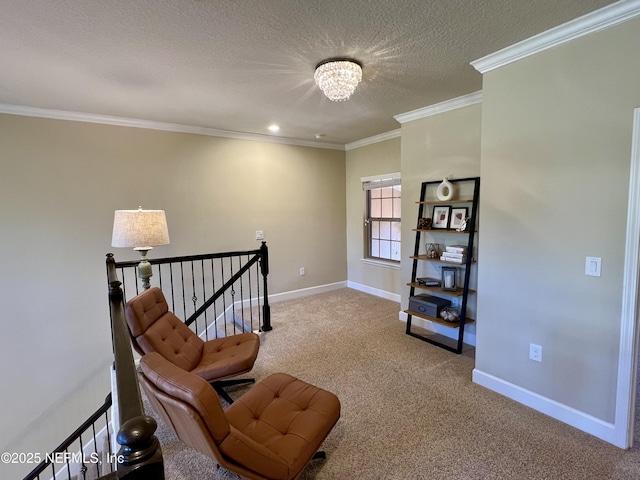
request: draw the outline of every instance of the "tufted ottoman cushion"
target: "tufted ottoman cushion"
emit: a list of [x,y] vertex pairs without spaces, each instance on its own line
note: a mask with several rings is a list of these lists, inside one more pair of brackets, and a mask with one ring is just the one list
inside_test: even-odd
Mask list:
[[266,478],[275,479],[290,479],[295,477],[313,456],[322,442],[340,417],[340,404],[338,398],[333,394],[282,372],[270,376],[260,382],[226,409],[226,415],[231,428],[230,433],[219,445],[221,453]]

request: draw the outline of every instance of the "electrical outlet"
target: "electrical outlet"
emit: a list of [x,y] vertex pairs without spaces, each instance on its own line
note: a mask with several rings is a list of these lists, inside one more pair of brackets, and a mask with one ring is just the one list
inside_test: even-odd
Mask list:
[[300,276],[304,276],[306,273],[305,267],[301,267],[299,271],[300,272]]
[[529,358],[534,361],[541,362],[542,362],[542,347],[538,345],[530,343],[530,353]]
[[264,240],[264,232],[262,231],[256,231],[256,240]]

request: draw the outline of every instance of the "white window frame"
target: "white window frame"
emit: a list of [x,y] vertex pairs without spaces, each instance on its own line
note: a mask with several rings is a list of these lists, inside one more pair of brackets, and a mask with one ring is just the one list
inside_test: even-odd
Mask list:
[[[371,256],[371,227],[369,223],[369,216],[370,202],[369,191],[373,189],[382,188],[392,186],[401,185],[401,176],[399,172],[366,177],[361,177],[362,186],[364,193],[364,210],[363,214],[364,218],[363,239],[363,263],[387,267],[396,269],[400,269],[400,259],[396,260],[379,257],[375,257]],[[389,217],[401,222],[401,217]]]

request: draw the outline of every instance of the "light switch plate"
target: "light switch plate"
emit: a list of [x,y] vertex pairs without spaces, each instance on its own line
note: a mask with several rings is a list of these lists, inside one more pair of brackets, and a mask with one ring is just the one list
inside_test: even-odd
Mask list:
[[601,257],[586,257],[585,266],[585,275],[590,276],[594,276],[601,277]]

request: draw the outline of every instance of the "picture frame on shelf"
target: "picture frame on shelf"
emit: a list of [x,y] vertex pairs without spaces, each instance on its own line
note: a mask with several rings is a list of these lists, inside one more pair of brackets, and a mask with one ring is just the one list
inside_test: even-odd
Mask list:
[[432,222],[431,229],[449,229],[449,220],[451,212],[451,206],[435,206],[433,210]]
[[463,225],[465,225],[465,221],[468,216],[468,207],[457,207],[451,209],[449,229],[453,229],[460,230]]
[[441,289],[444,291],[455,291],[458,289],[457,282],[457,268],[444,266],[441,269],[442,279],[441,283],[442,283]]

